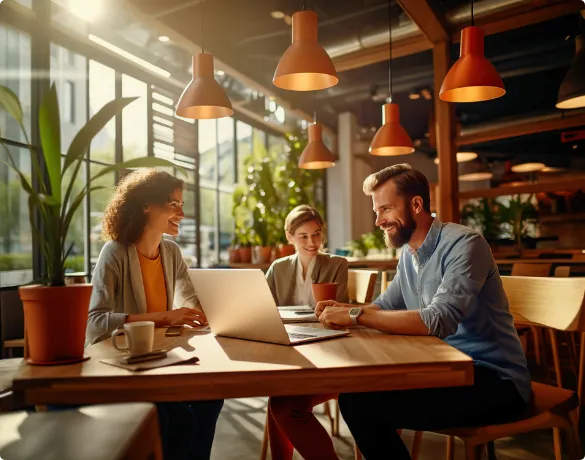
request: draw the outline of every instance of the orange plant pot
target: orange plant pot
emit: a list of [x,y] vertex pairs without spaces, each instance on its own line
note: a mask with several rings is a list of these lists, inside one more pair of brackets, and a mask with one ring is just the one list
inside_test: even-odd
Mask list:
[[92,284],[77,284],[63,287],[49,287],[37,285],[19,287],[20,297],[23,303],[29,358],[32,363],[48,364],[66,361],[75,361],[83,358],[89,303],[92,291]]
[[290,256],[295,254],[295,249],[294,245],[288,244],[287,245],[281,244],[279,247],[279,257],[285,257]]
[[258,246],[254,248],[255,252],[255,263],[269,263],[271,259],[272,251],[272,247],[268,246],[266,247],[262,246]]
[[240,261],[242,263],[251,263],[252,259],[252,252],[251,247],[242,247],[238,249]]
[[338,283],[312,283],[312,289],[313,295],[316,302],[328,300],[336,300]]
[[229,262],[232,263],[237,263],[241,262],[240,251],[240,249],[231,247],[233,248],[228,248],[228,252]]

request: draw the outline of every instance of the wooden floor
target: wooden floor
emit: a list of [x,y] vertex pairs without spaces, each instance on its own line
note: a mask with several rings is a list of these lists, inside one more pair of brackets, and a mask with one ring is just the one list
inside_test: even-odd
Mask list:
[[[266,402],[266,398],[249,398],[245,399],[226,400],[224,407],[219,419],[212,456],[212,460],[258,460],[264,426]],[[518,437],[499,440],[496,445],[499,460],[549,460],[554,458],[552,443],[552,431],[541,431]],[[444,460],[445,440],[443,436],[425,432],[423,440],[422,453],[418,460]],[[341,421],[341,436],[334,438],[335,448],[340,460],[353,460],[353,441],[346,425]],[[317,408],[316,412],[321,422],[329,429],[328,419],[323,414],[322,408]],[[458,441],[456,460],[464,460],[464,455],[462,445]],[[408,446],[412,446],[412,433],[407,431],[403,434]],[[295,453],[295,460],[302,458]]]

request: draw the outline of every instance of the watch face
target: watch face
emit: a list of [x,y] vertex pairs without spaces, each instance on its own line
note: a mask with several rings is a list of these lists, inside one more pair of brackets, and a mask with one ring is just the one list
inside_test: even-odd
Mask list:
[[361,308],[357,307],[356,307],[349,309],[349,314],[352,316],[357,315],[361,312]]

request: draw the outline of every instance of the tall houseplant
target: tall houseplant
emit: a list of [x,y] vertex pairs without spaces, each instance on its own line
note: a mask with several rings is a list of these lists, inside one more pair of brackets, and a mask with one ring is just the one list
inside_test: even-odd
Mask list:
[[[170,161],[151,157],[138,158],[104,168],[92,177],[88,177],[86,184],[77,195],[74,191],[75,183],[93,139],[106,125],[114,117],[136,98],[121,98],[109,102],[82,127],[72,141],[64,157],[61,150],[61,127],[57,92],[53,83],[40,104],[38,125],[42,152],[32,145],[23,123],[23,110],[17,96],[8,87],[0,86],[0,106],[19,124],[30,152],[32,178],[20,168],[4,142],[1,143],[8,159],[4,163],[16,172],[22,188],[28,195],[29,216],[34,245],[40,249],[44,262],[44,270],[39,285],[22,286],[19,290],[23,303],[30,361],[39,364],[58,362],[74,362],[82,359],[89,302],[92,285],[81,285],[65,286],[65,270],[71,246],[67,247],[66,242],[74,214],[80,207],[88,193],[105,187],[91,185],[102,176],[122,169],[143,167],[174,166]],[[47,176],[43,174],[43,162]]]

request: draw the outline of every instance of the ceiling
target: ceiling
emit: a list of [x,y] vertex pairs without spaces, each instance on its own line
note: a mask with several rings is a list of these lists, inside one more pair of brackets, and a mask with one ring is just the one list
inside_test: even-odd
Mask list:
[[[315,109],[319,120],[335,129],[338,114],[349,110],[355,114],[365,140],[381,122],[381,107],[388,93],[388,60],[345,71],[339,72],[339,84],[328,90],[306,93],[280,90],[272,85],[272,77],[279,59],[291,41],[291,28],[282,18],[276,19],[270,15],[274,10],[289,15],[302,8],[303,0],[129,0],[141,11],[197,44],[201,44],[200,18],[203,13],[204,48],[223,62],[283,97],[293,105],[311,114]],[[507,92],[504,97],[488,102],[456,105],[456,116],[463,128],[510,118],[523,118],[554,111],[558,88],[571,63],[574,53],[574,37],[578,30],[578,12],[560,6],[545,20],[533,20],[531,25],[485,36],[485,53],[503,77]],[[430,43],[420,43],[422,36],[410,19],[397,3],[391,3],[393,40],[414,40],[423,51],[392,59],[393,100],[400,104],[403,125],[417,144],[417,149],[431,156],[435,151],[428,141],[429,121],[433,106],[433,57]],[[336,62],[365,47],[379,48],[388,42],[388,4],[386,0],[306,0],[306,7],[316,10],[319,16],[319,40]],[[514,160],[544,156],[560,166],[569,165],[573,156],[585,153],[585,142],[561,143],[560,132],[552,132],[468,146],[479,152],[483,161]],[[509,29],[505,23],[522,12],[530,12],[533,6],[561,5],[560,0],[476,0],[475,16],[478,23],[496,18]],[[468,23],[470,13],[468,0],[429,0],[429,4],[447,23],[453,38]],[[451,60],[456,60],[459,53],[459,44],[451,45]],[[427,95],[414,100],[409,98],[410,93]]]

